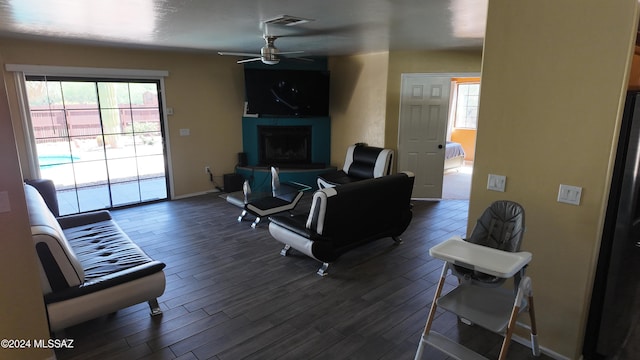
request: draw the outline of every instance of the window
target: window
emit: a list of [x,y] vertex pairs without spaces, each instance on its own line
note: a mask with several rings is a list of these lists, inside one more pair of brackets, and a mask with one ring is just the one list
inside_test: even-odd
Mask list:
[[477,129],[478,109],[479,101],[480,83],[478,82],[455,82],[455,95],[454,128]]
[[64,215],[164,199],[168,197],[166,157],[164,146],[164,129],[162,119],[159,80],[124,79],[101,79],[81,77],[26,76],[24,80],[29,109],[34,143],[41,177],[53,180],[56,187],[60,213]]

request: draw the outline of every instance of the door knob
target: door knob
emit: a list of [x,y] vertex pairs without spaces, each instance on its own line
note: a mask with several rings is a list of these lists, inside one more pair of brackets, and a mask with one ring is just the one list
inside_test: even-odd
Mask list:
[[441,145],[440,143],[438,146],[439,149],[442,149],[443,147],[442,143]]

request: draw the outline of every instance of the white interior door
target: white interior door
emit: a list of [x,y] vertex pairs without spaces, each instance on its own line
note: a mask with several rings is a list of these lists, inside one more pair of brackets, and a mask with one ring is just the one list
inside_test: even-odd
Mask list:
[[446,132],[450,99],[451,77],[425,74],[402,74],[402,81],[399,127],[398,166],[398,171],[412,171],[415,175],[414,187],[412,197],[417,198],[441,198],[442,194]]

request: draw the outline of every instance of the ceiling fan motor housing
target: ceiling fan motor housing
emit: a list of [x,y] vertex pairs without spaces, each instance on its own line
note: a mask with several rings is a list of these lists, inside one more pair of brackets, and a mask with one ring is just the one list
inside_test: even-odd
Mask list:
[[261,59],[263,63],[270,65],[274,65],[279,63],[278,52],[279,52],[277,48],[268,45],[261,48]]

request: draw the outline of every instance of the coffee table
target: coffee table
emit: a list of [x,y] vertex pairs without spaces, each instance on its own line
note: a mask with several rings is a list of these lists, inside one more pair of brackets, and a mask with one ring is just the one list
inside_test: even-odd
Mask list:
[[261,192],[245,194],[244,192],[235,192],[227,196],[227,201],[243,209],[242,214],[237,218],[240,223],[248,213],[254,215],[255,219],[251,226],[254,229],[264,217],[287,211],[293,210],[305,192],[313,188],[308,185],[290,181],[281,183],[278,188],[271,192]]

